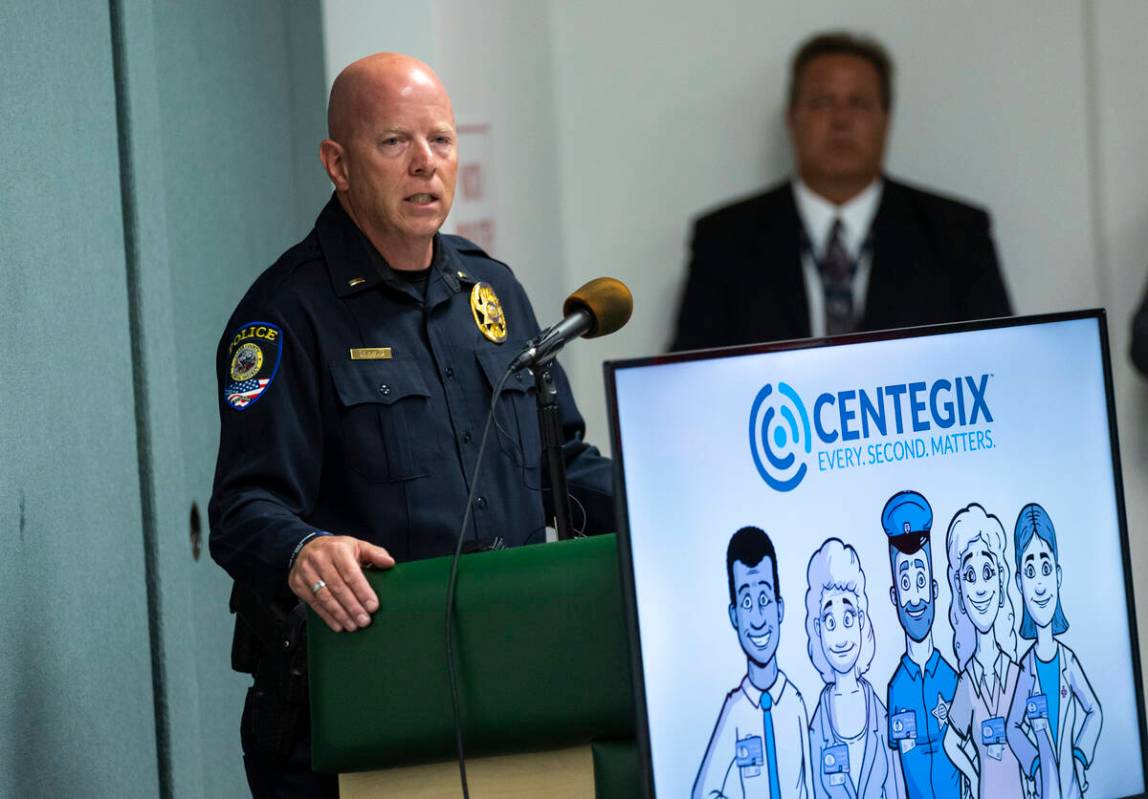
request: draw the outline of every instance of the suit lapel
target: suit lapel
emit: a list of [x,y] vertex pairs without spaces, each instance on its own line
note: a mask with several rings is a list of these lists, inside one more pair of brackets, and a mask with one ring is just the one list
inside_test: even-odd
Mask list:
[[918,267],[918,252],[923,245],[918,241],[920,234],[919,226],[914,223],[912,208],[907,204],[904,190],[896,183],[885,177],[880,204],[871,228],[872,257],[862,325],[863,329],[881,329],[904,326],[908,321],[922,316],[920,309],[906,309],[902,307],[908,297],[929,297],[928,287],[922,291],[913,290],[913,285],[924,278]]
[[766,307],[771,308],[782,317],[779,324],[770,324],[772,328],[794,333],[785,337],[809,337],[811,330],[808,308],[808,300],[801,262],[801,242],[803,234],[803,224],[797,211],[791,184],[787,184],[762,206],[761,234],[758,240],[757,260],[761,264],[767,292],[774,293],[773,297],[767,298]]
[[825,772],[825,751],[830,747],[839,743],[832,730],[832,725],[830,720],[829,697],[831,686],[825,685],[819,698],[820,716],[819,728],[816,732],[820,739],[820,745],[818,749],[818,762],[811,765],[815,769],[814,776],[815,781],[819,781],[825,793],[835,799],[856,799],[847,792],[851,787],[848,775],[842,785],[831,785]]
[[[1069,658],[1063,646],[1058,641],[1059,671],[1059,684],[1060,696],[1057,745],[1058,755],[1063,759],[1066,754],[1070,763],[1073,756],[1071,742],[1065,748],[1065,736],[1071,702],[1074,700],[1069,677]],[[1072,728],[1068,726],[1067,731],[1071,738]]]
[[874,745],[878,738],[878,731],[877,727],[879,723],[875,712],[874,703],[875,699],[872,694],[872,690],[866,681],[865,688],[866,710],[866,729],[865,744],[858,785],[857,795],[864,797],[868,795],[868,784],[872,774],[876,754]]

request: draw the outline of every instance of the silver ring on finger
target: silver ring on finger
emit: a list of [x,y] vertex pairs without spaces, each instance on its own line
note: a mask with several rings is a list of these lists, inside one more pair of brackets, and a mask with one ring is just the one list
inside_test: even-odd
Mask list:
[[326,581],[320,579],[311,585],[311,590],[313,594],[317,594],[321,590],[327,586]]

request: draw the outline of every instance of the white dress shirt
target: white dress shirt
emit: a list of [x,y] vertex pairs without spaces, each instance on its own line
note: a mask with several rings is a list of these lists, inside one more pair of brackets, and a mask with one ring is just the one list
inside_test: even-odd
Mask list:
[[[711,799],[718,796],[727,799],[770,799],[768,768],[764,765],[751,771],[737,767],[738,742],[747,737],[755,737],[764,744],[764,720],[761,705],[762,691],[756,688],[746,675],[738,687],[729,693],[726,697],[693,786],[692,799]],[[808,765],[809,749],[809,721],[802,695],[779,669],[777,678],[769,690],[773,703],[771,711],[773,724],[779,788],[784,799],[808,799],[811,795],[811,772]]]
[[865,247],[881,198],[883,183],[879,177],[857,195],[843,205],[838,206],[815,193],[799,179],[795,178],[792,183],[797,210],[812,249],[804,248],[802,254],[803,274],[808,301],[811,335],[817,338],[826,335],[824,288],[817,264],[825,255],[834,221],[839,218],[842,223],[842,242],[848,255],[858,263],[853,280],[853,305],[855,318],[860,318],[863,313],[872,258],[871,249]]

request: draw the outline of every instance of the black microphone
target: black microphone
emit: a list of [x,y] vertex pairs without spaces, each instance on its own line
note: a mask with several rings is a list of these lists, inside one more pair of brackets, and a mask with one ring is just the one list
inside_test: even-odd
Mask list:
[[613,333],[627,323],[632,313],[633,305],[632,294],[626,285],[615,278],[601,277],[590,281],[571,294],[565,301],[563,307],[564,319],[535,337],[511,364],[511,372],[548,362],[570,341],[580,337],[592,338]]

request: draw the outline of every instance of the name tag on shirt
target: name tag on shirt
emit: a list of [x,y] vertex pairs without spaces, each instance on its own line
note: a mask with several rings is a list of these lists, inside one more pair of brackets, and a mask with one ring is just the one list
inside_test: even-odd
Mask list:
[[895,713],[890,722],[892,740],[897,743],[901,752],[906,753],[914,748],[917,734],[916,716],[914,711],[908,710]]
[[1028,697],[1026,705],[1026,710],[1025,715],[1034,729],[1041,731],[1046,730],[1048,726],[1048,707],[1047,696],[1043,694],[1035,694]]
[[997,761],[1002,759],[1005,741],[1005,719],[999,715],[985,720],[981,725],[981,739],[988,755]]
[[350,348],[350,356],[352,360],[386,360],[392,358],[392,351],[390,347],[379,347],[375,348]]
[[824,749],[822,755],[822,770],[827,779],[830,786],[838,786],[844,784],[849,771],[849,756],[848,747],[842,743]]
[[742,778],[758,777],[761,772],[761,768],[764,763],[763,750],[763,745],[761,737],[752,735],[741,739],[737,740],[735,757],[736,763],[740,770]]

